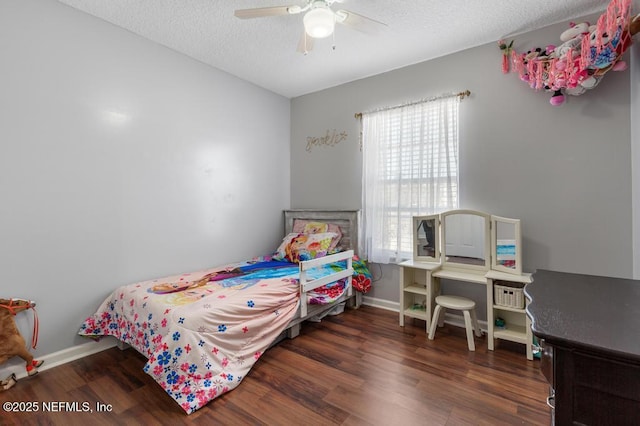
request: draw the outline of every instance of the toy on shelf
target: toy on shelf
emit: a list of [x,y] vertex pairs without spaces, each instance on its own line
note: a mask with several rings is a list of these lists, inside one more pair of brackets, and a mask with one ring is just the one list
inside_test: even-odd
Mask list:
[[594,26],[587,22],[571,23],[569,28],[560,35],[561,45],[549,45],[544,48],[538,47],[523,53],[516,52],[513,48],[513,42],[498,41],[503,54],[502,71],[508,74],[510,62],[513,70],[519,74],[520,79],[536,90],[543,90],[553,93],[549,103],[555,106],[563,104],[567,95],[578,96],[597,86],[607,71],[624,71],[628,66],[621,58],[632,43],[632,37],[640,31],[640,14],[634,17],[631,16],[631,0],[612,0],[605,11]]

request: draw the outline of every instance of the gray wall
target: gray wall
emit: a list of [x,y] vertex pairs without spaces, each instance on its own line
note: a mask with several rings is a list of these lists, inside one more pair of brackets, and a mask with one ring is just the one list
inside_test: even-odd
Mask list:
[[[632,177],[633,205],[633,253],[640,254],[640,120],[636,119],[640,116],[640,78],[631,78],[631,111],[630,116],[635,118],[631,122]],[[640,76],[640,46],[636,44],[631,47],[630,59],[631,67],[631,76]],[[634,272],[633,279],[640,279],[640,256],[635,254],[633,268]]]
[[[84,319],[119,285],[214,266],[271,252],[281,240],[283,229],[282,210],[289,207],[290,101],[52,0],[1,0],[0,7],[0,138],[3,150],[0,159],[0,296],[36,299],[40,321],[40,340],[36,354],[48,354],[88,341],[75,334]],[[31,337],[31,314],[18,316],[19,325],[26,339]],[[23,362],[16,358],[8,364],[13,367]]]
[[[525,271],[544,269],[612,276],[631,277],[633,272],[632,235],[630,112],[630,71],[608,74],[597,88],[579,97],[571,97],[561,108],[549,105],[550,93],[533,91],[514,74],[503,75],[501,71],[501,54],[496,42],[486,45],[293,99],[291,141],[292,168],[291,207],[322,207],[361,208],[361,154],[358,147],[359,124],[353,113],[446,93],[469,89],[473,94],[461,103],[460,138],[460,207],[522,219],[524,266]],[[374,267],[374,272],[383,277],[375,285],[370,297],[395,302],[399,300],[397,266]],[[553,43],[560,44],[559,35],[568,26],[561,24],[516,37],[515,48],[520,51]],[[305,150],[306,136],[322,134],[328,128],[349,133],[348,140],[333,147],[318,147],[309,152]],[[484,305],[484,290],[462,283],[451,284],[460,287],[445,289],[465,293]]]

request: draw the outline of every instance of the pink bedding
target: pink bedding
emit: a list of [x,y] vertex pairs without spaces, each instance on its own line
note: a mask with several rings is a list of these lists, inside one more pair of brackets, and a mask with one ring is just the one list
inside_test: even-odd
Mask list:
[[[262,354],[281,333],[296,314],[299,298],[298,265],[282,262],[265,261],[261,259],[193,273],[142,282],[119,288],[108,297],[94,314],[83,323],[79,334],[92,337],[110,335],[134,347],[149,359],[144,368],[187,413],[192,413],[213,399],[235,388]],[[344,292],[344,283],[333,283],[308,296],[308,303],[331,303]]]

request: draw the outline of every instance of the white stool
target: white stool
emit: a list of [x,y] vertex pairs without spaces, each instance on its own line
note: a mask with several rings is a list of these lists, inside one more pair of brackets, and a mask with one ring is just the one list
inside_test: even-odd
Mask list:
[[476,336],[481,337],[482,333],[479,328],[475,311],[475,301],[459,296],[441,295],[435,298],[436,305],[428,336],[429,340],[433,340],[439,321],[441,314],[443,318],[447,308],[448,309],[462,310],[464,318],[469,351],[475,351],[473,332],[475,330]]

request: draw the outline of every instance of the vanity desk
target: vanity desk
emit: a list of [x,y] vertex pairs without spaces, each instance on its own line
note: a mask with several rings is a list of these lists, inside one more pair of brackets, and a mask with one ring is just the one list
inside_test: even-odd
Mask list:
[[535,281],[525,289],[530,301],[527,311],[531,318],[533,334],[539,338],[542,346],[541,370],[550,384],[549,404],[552,408],[552,419],[559,425],[581,424],[588,425],[638,425],[640,411],[640,315],[640,281],[636,280],[538,270],[534,273]]
[[[523,294],[524,285],[531,282],[531,274],[521,272],[521,247],[520,220],[496,216],[472,210],[452,210],[436,215],[413,217],[413,259],[400,263],[400,326],[404,326],[405,316],[425,320],[427,335],[431,326],[436,296],[441,294],[441,278],[486,286],[488,350],[494,350],[494,339],[502,339],[526,344],[527,359],[533,360],[531,326],[525,311],[526,301]],[[504,325],[497,329],[494,320],[499,317],[504,320]]]

